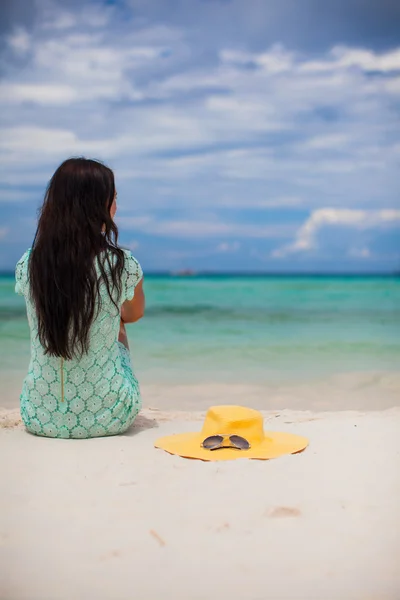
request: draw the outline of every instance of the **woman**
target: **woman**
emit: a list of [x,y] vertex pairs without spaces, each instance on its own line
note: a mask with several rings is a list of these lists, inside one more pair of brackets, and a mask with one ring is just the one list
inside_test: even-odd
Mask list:
[[31,335],[31,357],[28,374],[24,381],[21,397],[21,416],[28,431],[41,436],[69,438],[88,438],[122,433],[132,424],[141,406],[139,386],[132,370],[124,322],[131,323],[141,318],[144,312],[143,274],[140,265],[132,255],[118,246],[118,229],[113,220],[116,210],[116,195],[113,171],[99,162],[82,158],[65,160],[55,172],[48,186],[32,248],[23,255],[16,267],[16,292],[25,296]]

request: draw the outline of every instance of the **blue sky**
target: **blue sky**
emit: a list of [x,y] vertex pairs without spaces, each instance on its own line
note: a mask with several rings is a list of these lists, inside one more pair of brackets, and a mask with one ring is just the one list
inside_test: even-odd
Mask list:
[[37,213],[49,178],[62,159],[79,155],[102,159],[115,170],[118,193],[118,221],[121,243],[131,248],[146,270],[301,271],[392,271],[400,268],[400,4],[390,1],[351,0],[326,3],[315,0],[142,0],[79,2],[75,0],[9,0],[2,4],[0,19],[1,80],[0,85],[0,269],[11,269],[33,239]]

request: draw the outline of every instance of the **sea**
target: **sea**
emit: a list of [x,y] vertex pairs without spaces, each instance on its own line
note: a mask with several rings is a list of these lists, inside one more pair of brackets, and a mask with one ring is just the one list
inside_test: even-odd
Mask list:
[[[339,373],[400,373],[400,276],[279,276],[207,275],[181,276],[148,274],[145,279],[146,315],[140,322],[127,326],[135,372],[141,383],[163,386],[182,384],[237,384],[280,385],[327,377]],[[3,390],[16,390],[21,384],[29,363],[29,334],[24,299],[14,293],[14,274],[0,275],[0,378]]]

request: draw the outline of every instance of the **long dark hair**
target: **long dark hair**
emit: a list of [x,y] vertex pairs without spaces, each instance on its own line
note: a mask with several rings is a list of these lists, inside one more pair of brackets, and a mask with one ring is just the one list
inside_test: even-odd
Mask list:
[[[109,212],[115,196],[115,184],[113,171],[98,161],[82,158],[70,158],[60,165],[49,182],[40,214],[29,262],[30,293],[36,309],[39,339],[46,354],[70,360],[88,352],[90,327],[101,305],[100,282],[104,282],[113,305],[118,309],[117,301],[121,293],[121,277],[124,266],[124,253],[118,246],[118,230]],[[96,261],[100,271],[100,277],[96,271]]]

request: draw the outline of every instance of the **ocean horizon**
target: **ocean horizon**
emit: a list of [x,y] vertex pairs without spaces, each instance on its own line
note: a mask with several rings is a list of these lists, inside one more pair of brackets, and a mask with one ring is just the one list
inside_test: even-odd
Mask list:
[[[145,270],[145,276],[157,278],[162,277],[196,278],[203,277],[237,277],[241,278],[264,277],[283,277],[300,278],[305,277],[328,278],[344,277],[369,278],[373,277],[380,278],[400,278],[400,270],[388,271],[384,272],[370,271],[363,272],[359,271],[299,271],[292,272],[288,271],[225,271],[193,270],[189,268],[175,271],[149,270]],[[0,278],[13,278],[16,272],[12,270],[0,270]]]

